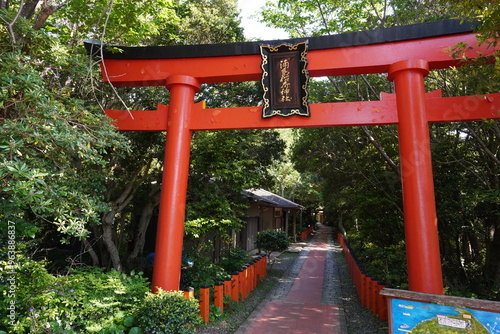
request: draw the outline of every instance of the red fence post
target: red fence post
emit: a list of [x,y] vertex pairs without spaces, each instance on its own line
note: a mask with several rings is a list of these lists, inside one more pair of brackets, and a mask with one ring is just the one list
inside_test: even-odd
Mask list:
[[255,278],[254,280],[255,270],[254,263],[252,260],[249,264],[248,271],[248,293],[250,293],[254,290],[255,286],[254,287]]
[[265,253],[262,257],[262,279],[265,279],[267,276],[267,256]]
[[190,287],[189,287],[183,291],[184,293],[184,295],[186,299],[193,298],[194,298],[194,288]]
[[232,276],[231,283],[231,297],[233,301],[238,302],[239,300],[239,294],[240,290],[239,281],[239,272],[234,272]]
[[[233,297],[232,296],[232,279],[230,278],[226,278],[224,282],[224,299]],[[227,304],[225,304],[225,306],[230,306]],[[225,297],[228,296],[230,297]]]
[[261,260],[260,255],[255,261],[255,287],[256,289],[260,281],[261,271]]
[[244,296],[245,290],[243,276],[244,270],[243,268],[239,270],[238,277],[239,295],[238,297],[240,298],[237,300],[241,301],[244,300]]
[[247,266],[246,281],[247,279],[247,298],[253,289],[252,284],[252,265],[253,264],[249,263],[245,266]]
[[258,258],[254,258],[252,261],[254,269],[254,289],[258,286],[259,280],[259,268],[260,262],[259,264],[260,257],[256,257]]
[[257,258],[255,265],[256,269],[256,284],[258,285],[259,283],[262,278],[262,257],[260,254]]
[[378,280],[377,280],[374,278],[372,278],[371,281],[371,303],[370,308],[373,314],[377,315],[378,313],[378,292],[379,294],[378,285]]
[[383,321],[382,319],[383,315],[382,314],[384,311],[382,307],[382,302],[384,302],[383,297],[380,293],[384,287],[382,282],[378,281],[380,282],[377,282],[377,301],[376,299],[377,307],[377,314],[379,319]]
[[363,285],[364,283],[363,274],[361,270],[354,261],[351,261],[352,265],[352,271],[353,277],[360,300],[363,300],[363,289],[364,291]]
[[388,318],[387,312],[386,297],[381,294],[380,292],[385,288],[385,284],[383,282],[379,282],[378,287],[378,296],[377,301],[378,305],[378,315],[380,320],[383,321],[387,321],[387,316]]
[[246,299],[247,295],[247,267],[245,266],[243,266],[240,272],[239,276],[240,290],[241,296],[241,300],[242,300]]
[[245,298],[247,298],[251,290],[251,273],[250,264],[245,265],[246,269],[245,270],[245,280],[246,294]]
[[209,323],[209,319],[210,311],[209,313],[210,305],[210,286],[206,285],[203,285],[200,289],[200,314],[203,319],[204,319],[205,323]]
[[337,239],[342,248],[344,248],[344,241],[342,235],[339,233],[337,233]]
[[370,288],[370,279],[368,275],[364,273],[361,274],[362,280],[362,284],[361,293],[362,295],[361,302],[367,309],[369,304],[368,304],[370,296],[369,290]]
[[370,309],[371,293],[371,277],[367,274],[365,274],[365,301],[364,306],[369,309]]
[[223,298],[224,292],[224,283],[222,282],[218,282],[215,284],[214,291],[214,305],[220,309],[223,314],[224,312],[224,296]]

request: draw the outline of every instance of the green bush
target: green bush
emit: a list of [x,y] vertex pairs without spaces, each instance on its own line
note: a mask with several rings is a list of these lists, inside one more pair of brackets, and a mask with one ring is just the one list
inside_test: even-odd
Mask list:
[[144,334],[144,332],[140,327],[135,326],[137,322],[135,317],[130,315],[118,320],[115,324],[110,325],[98,332],[98,334]]
[[213,286],[216,282],[224,280],[228,275],[220,266],[213,264],[211,260],[207,257],[202,256],[198,256],[193,259],[193,266],[182,270],[181,275],[181,288],[184,289],[188,287],[193,287],[197,292],[202,285],[208,285]]
[[195,332],[195,327],[203,324],[203,320],[200,316],[199,302],[193,298],[185,299],[183,292],[168,292],[160,291],[155,294],[149,293],[140,305],[136,308],[135,313],[137,324],[145,333],[152,334],[174,333],[175,334],[186,334]]
[[256,243],[257,248],[265,251],[268,256],[273,252],[281,252],[286,250],[290,245],[290,241],[286,233],[286,232],[278,230],[265,230],[257,234]]
[[225,251],[219,263],[219,264],[227,273],[231,274],[236,271],[240,270],[243,266],[249,262],[249,257],[248,252],[242,249],[238,248],[230,248]]
[[143,299],[145,294],[149,289],[147,280],[140,275],[128,275],[114,271],[106,272],[102,269],[90,267],[76,269],[69,276],[55,276],[47,272],[44,262],[38,262],[17,255],[17,265],[15,279],[16,314],[13,323],[7,316],[7,303],[11,303],[8,297],[8,286],[6,279],[10,277],[5,269],[5,263],[0,263],[0,294],[4,297],[0,299],[0,328],[7,328],[9,333],[72,333],[79,332],[90,333],[97,332],[120,321]]
[[66,285],[73,293],[75,298],[79,303],[80,308],[78,312],[78,318],[77,325],[88,333],[91,332],[97,332],[108,325],[120,320],[138,304],[142,301],[149,289],[149,284],[146,278],[142,277],[142,273],[136,274],[133,271],[130,275],[112,270],[106,273],[103,268],[87,267],[83,267],[75,270],[67,277],[68,281]]
[[351,234],[348,240],[352,250],[358,259],[359,262],[370,276],[375,277],[382,281],[390,287],[401,289],[408,289],[408,284],[407,279],[408,277],[406,261],[405,241],[401,241],[396,244],[388,245],[381,247],[372,243],[367,241],[361,237]]

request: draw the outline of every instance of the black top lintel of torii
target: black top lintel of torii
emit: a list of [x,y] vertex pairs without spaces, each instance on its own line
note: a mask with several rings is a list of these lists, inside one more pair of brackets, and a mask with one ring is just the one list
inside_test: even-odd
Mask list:
[[[345,33],[334,35],[318,36],[305,38],[261,41],[219,44],[185,45],[130,47],[118,47],[120,51],[114,51],[109,48],[103,48],[102,55],[105,59],[165,59],[211,57],[249,55],[255,55],[260,54],[260,45],[296,44],[308,40],[308,51],[359,46],[404,41],[468,33],[472,32],[476,25],[472,22],[463,22],[457,19],[450,19],[395,27],[356,32]],[[101,57],[100,41],[86,41],[85,45],[87,51]]]

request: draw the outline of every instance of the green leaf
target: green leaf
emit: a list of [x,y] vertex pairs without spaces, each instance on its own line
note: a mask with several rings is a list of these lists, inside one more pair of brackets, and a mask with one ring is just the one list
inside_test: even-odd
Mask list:
[[142,329],[138,327],[133,327],[133,329],[132,327],[128,333],[129,334],[140,334],[144,333]]
[[123,321],[124,326],[128,327],[132,327],[135,321],[135,318],[132,316],[128,316],[124,318]]

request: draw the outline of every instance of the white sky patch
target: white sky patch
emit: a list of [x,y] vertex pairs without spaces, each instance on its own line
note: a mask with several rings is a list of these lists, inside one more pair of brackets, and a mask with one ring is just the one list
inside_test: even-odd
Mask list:
[[241,11],[241,25],[244,29],[244,34],[247,39],[252,40],[264,40],[287,39],[289,38],[288,34],[284,31],[285,30],[266,27],[264,23],[259,22],[258,18],[251,18],[252,15],[256,15],[260,8],[264,6],[267,0],[238,0],[238,6]]

